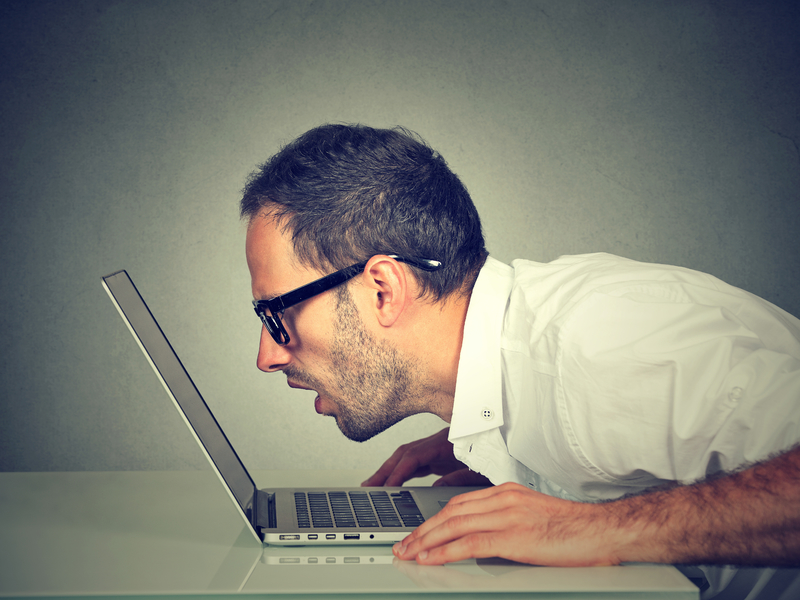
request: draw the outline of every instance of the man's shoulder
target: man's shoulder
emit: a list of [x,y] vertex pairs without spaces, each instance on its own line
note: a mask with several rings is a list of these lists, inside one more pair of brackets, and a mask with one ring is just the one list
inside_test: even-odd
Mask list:
[[569,255],[563,255],[549,262],[538,262],[526,259],[515,259],[510,263],[516,275],[532,274],[536,276],[552,276],[562,274],[573,276],[588,276],[599,278],[610,276],[621,279],[632,278],[665,278],[687,276],[709,277],[707,274],[680,266],[651,262],[641,261],[604,252]]
[[644,262],[606,253],[584,254],[562,256],[548,263],[541,263],[518,258],[510,263],[514,273],[514,289],[525,295],[532,294],[541,298],[571,299],[575,300],[595,291],[613,294],[630,290],[646,293],[650,291],[660,295],[666,290],[672,289],[678,292],[685,288],[701,288],[713,290],[730,289],[728,285],[711,275],[680,266]]
[[[637,261],[605,253],[564,256],[546,264],[517,259],[511,263],[514,273],[514,279],[506,314],[506,331],[527,332],[524,339],[537,340],[547,331],[561,339],[565,334],[565,325],[579,321],[580,315],[589,322],[608,320],[611,314],[619,314],[621,319],[632,318],[631,307],[635,306],[652,315],[652,319],[672,314],[678,308],[693,304],[724,307],[734,305],[744,298],[742,292],[709,275],[681,267]],[[597,312],[602,305],[602,315]]]

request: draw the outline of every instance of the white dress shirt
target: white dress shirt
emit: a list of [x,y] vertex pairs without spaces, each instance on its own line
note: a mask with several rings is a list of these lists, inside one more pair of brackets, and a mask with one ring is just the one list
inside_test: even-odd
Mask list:
[[715,472],[732,470],[789,448],[800,442],[800,321],[774,305],[708,275],[682,268],[637,262],[606,254],[566,256],[546,264],[516,260],[509,266],[489,257],[474,286],[466,319],[449,437],[457,458],[497,484],[512,480],[557,497],[589,501],[614,498],[668,481],[688,483]]

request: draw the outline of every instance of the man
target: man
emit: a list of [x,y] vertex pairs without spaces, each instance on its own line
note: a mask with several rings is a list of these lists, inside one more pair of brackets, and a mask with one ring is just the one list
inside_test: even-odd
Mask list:
[[291,387],[316,390],[316,412],[334,417],[345,436],[364,441],[409,415],[429,411],[451,425],[434,436],[401,447],[364,485],[399,485],[410,478],[433,473],[443,475],[438,484],[494,483],[494,487],[458,497],[394,548],[397,557],[434,565],[474,557],[499,556],[532,564],[591,565],[636,561],[678,563],[800,564],[800,391],[800,322],[780,309],[712,277],[684,269],[639,263],[603,254],[565,257],[548,264],[515,261],[509,266],[487,257],[477,213],[464,187],[437,154],[407,131],[330,124],[310,131],[284,148],[251,176],[244,191],[240,213],[248,221],[247,256],[256,308],[263,323],[257,366],[265,372],[283,371]]

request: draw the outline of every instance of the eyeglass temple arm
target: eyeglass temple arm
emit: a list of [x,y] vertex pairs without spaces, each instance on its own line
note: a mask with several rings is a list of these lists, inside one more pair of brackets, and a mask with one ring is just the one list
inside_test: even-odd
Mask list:
[[[331,274],[298,289],[288,293],[276,299],[276,305],[269,305],[271,312],[280,312],[308,298],[338,286],[354,277],[364,269],[368,261],[364,261]],[[442,262],[435,260],[403,257],[398,255],[385,255],[391,258],[428,272],[435,271],[442,267]]]
[[403,262],[420,269],[429,272],[435,271],[442,267],[442,263],[439,260],[429,259],[409,258],[396,255],[387,255],[388,257],[398,261],[399,262]]
[[270,305],[269,307],[272,312],[280,312],[306,299],[333,288],[343,283],[352,278],[364,269],[367,263],[363,262],[333,273],[286,294],[277,299],[277,306]]

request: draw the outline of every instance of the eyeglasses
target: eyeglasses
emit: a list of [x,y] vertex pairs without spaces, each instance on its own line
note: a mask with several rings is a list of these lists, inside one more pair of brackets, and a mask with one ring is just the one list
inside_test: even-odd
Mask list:
[[[281,346],[289,343],[290,337],[282,324],[281,317],[285,310],[314,296],[329,290],[342,284],[362,272],[368,261],[364,261],[323,277],[280,296],[267,300],[256,300],[252,302],[256,313],[276,343]],[[387,255],[388,257],[428,272],[435,271],[442,267],[442,262],[435,260],[403,257],[395,255]]]

